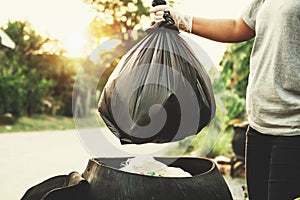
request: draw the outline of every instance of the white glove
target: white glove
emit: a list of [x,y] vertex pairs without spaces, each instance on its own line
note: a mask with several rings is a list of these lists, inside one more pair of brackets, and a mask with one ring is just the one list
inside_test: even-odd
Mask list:
[[189,15],[184,15],[186,14],[181,13],[167,5],[157,5],[159,6],[152,7],[150,10],[151,13],[154,13],[154,21],[157,22],[164,21],[163,15],[164,13],[164,11],[169,11],[171,15],[171,16],[175,22],[175,25],[178,29],[191,33],[192,29],[192,27],[193,17]]

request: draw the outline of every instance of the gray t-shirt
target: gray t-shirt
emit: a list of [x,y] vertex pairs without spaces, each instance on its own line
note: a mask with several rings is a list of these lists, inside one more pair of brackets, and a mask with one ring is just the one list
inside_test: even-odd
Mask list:
[[296,135],[300,135],[300,0],[252,0],[243,12],[242,17],[246,24],[256,32],[254,45],[251,56],[249,82],[247,90],[247,109],[248,119],[250,126],[260,132],[265,134],[289,136]]

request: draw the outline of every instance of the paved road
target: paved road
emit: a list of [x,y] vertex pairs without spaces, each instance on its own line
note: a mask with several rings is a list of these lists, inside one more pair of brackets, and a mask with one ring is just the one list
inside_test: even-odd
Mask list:
[[[78,135],[76,130],[69,130],[67,131],[55,131],[8,134],[0,134],[0,200],[15,200],[20,199],[28,188],[49,178],[50,177],[63,174],[68,174],[73,171],[83,172],[87,164],[89,158],[94,157],[103,157],[122,156],[129,155],[133,152],[149,151],[159,146],[153,145],[147,145],[142,148],[134,146],[129,146],[121,150],[124,154],[120,155],[120,150],[112,151],[113,150],[106,151],[103,147],[100,154],[94,155],[89,154],[82,144],[82,141]],[[240,183],[233,180],[227,179],[236,200],[244,200],[241,197]],[[102,129],[105,136],[113,145],[119,147],[115,149],[121,148],[117,139],[110,134],[108,130]],[[163,149],[167,149],[168,145],[163,146],[159,145]],[[163,151],[156,154],[154,155],[160,155]],[[105,147],[102,143],[98,145]],[[105,137],[101,141],[105,142]]]
[[81,144],[75,132],[76,131],[59,131],[55,132],[6,134],[1,134],[0,139],[0,199],[7,200],[16,200],[21,198],[24,193],[29,187],[38,183],[52,176],[63,174],[67,174],[71,171],[83,171],[90,156],[85,150]]

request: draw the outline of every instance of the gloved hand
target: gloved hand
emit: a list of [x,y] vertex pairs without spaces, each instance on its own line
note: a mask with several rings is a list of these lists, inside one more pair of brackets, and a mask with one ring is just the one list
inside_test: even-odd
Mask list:
[[164,13],[164,11],[169,11],[171,15],[171,16],[175,22],[176,27],[181,30],[191,33],[192,29],[192,26],[193,16],[188,15],[181,13],[167,5],[157,5],[159,6],[152,7],[150,10],[151,13],[154,13],[154,20],[155,22],[164,21],[163,15]]

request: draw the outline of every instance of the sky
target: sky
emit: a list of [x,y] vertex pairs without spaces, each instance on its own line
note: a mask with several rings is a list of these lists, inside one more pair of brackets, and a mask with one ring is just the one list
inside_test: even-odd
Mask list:
[[95,14],[89,7],[88,5],[83,3],[83,0],[0,0],[0,26],[4,26],[9,19],[13,21],[18,20],[28,20],[36,31],[40,34],[48,36],[53,39],[59,39],[63,47],[70,51],[70,56],[76,57],[80,55],[82,47],[84,46],[84,31]]
[[[69,57],[76,57],[81,55],[85,40],[84,31],[96,14],[88,5],[83,3],[83,0],[4,0],[0,0],[0,26],[5,25],[8,20],[28,20],[33,26],[36,31],[40,34],[48,36],[53,39],[59,39],[63,47],[69,51]],[[215,18],[225,18],[238,17],[248,0],[176,0],[175,8],[181,11],[197,16]],[[193,37],[209,55],[215,63],[218,63],[227,45],[211,41],[198,37]],[[152,0],[146,0],[149,6]]]

